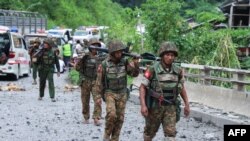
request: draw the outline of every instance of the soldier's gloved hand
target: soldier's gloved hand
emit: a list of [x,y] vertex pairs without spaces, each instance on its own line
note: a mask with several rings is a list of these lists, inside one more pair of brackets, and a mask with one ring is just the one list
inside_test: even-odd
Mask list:
[[102,100],[103,99],[99,98],[96,100],[96,104],[101,106],[102,102]]
[[57,76],[60,77],[60,72],[57,72]]
[[149,116],[148,115],[148,110],[147,106],[141,106],[141,114],[145,117]]

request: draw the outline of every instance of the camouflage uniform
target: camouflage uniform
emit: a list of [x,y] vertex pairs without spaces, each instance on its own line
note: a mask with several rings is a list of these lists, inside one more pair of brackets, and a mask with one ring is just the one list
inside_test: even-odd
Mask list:
[[58,57],[55,52],[54,52],[52,48],[53,48],[54,44],[52,40],[48,38],[49,39],[45,39],[44,42],[45,43],[49,45],[49,48],[45,49],[44,47],[43,49],[38,57],[38,70],[40,79],[39,96],[40,96],[39,99],[40,101],[44,95],[44,90],[46,85],[46,81],[48,78],[49,84],[49,91],[50,97],[52,100],[52,102],[55,102],[54,98],[55,96],[55,90],[53,77],[54,69],[54,64],[56,65],[57,71],[58,72],[60,72],[59,62]]
[[[80,75],[81,85],[81,91],[82,109],[82,113],[84,117],[85,120],[88,120],[90,117],[90,109],[89,105],[90,101],[90,93],[92,93],[92,97],[94,101],[94,109],[92,118],[94,119],[98,119],[98,121],[101,117],[102,110],[101,105],[97,104],[96,102],[97,98],[97,94],[95,90],[95,85],[97,73],[97,68],[103,59],[104,58],[101,58],[96,55],[92,55],[90,50],[90,53],[85,54],[82,58],[76,65],[76,70],[79,71]],[[90,45],[96,45],[99,47],[101,45],[97,39],[93,38],[91,39],[90,40]]]
[[[161,101],[161,100],[151,96],[150,96],[149,92],[145,94],[145,102],[148,109],[148,116],[145,117],[146,123],[144,130],[144,141],[151,141],[156,134],[161,124],[162,124],[163,129],[165,137],[170,137],[169,140],[175,140],[176,132],[176,124],[177,120],[176,111],[179,112],[176,105],[178,102],[178,94],[182,92],[183,87],[184,79],[182,75],[182,70],[176,63],[172,63],[170,68],[165,65],[163,61],[159,61],[161,62],[156,62],[145,71],[144,76],[148,81],[149,79],[148,84],[143,84],[150,89],[160,94],[165,99],[171,102],[171,103],[165,101]],[[165,53],[170,52],[174,53],[174,56],[177,56],[177,50],[174,44],[170,42],[164,42],[161,46],[159,50],[160,57],[162,57]]]
[[104,60],[98,69],[97,82],[98,89],[99,93],[103,92],[104,94],[104,98],[106,102],[106,115],[105,119],[106,119],[105,125],[104,140],[118,141],[119,139],[120,132],[124,121],[124,116],[127,98],[127,75],[129,75],[135,77],[139,74],[139,68],[138,64],[134,64],[134,66],[129,63],[127,59],[121,58],[121,60],[115,60],[112,54],[117,51],[123,50],[124,48],[123,44],[119,41],[113,40],[115,41],[111,41],[108,45],[109,51],[110,56]]
[[42,42],[38,39],[40,38],[36,38],[32,43],[32,44],[29,51],[30,56],[32,64],[32,74],[34,82],[31,84],[37,84],[36,80],[38,71],[38,66],[37,57],[33,56],[39,49],[39,47],[41,43]]

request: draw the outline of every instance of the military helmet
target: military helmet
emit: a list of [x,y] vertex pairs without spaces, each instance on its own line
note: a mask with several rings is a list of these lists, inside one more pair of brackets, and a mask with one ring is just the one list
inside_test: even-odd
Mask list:
[[178,54],[178,50],[176,46],[173,42],[163,42],[160,46],[159,50],[158,51],[159,56],[162,57],[163,54],[169,52],[175,53],[174,54],[177,58]]
[[41,42],[39,38],[36,38],[33,43],[36,43],[41,44]]
[[44,39],[44,43],[47,43],[50,47],[54,47],[55,46],[54,41],[50,38],[46,38],[48,39]]
[[97,38],[91,38],[89,42],[89,45],[92,45],[97,44],[100,48],[101,46],[101,44]]
[[125,47],[123,43],[121,41],[117,40],[113,40],[108,43],[108,48],[109,54],[110,54],[116,51],[123,50],[125,49]]

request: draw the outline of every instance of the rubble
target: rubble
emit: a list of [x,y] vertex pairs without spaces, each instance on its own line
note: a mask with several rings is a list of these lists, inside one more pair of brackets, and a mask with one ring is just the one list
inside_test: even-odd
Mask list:
[[17,85],[14,83],[9,83],[5,86],[0,86],[0,91],[25,91],[25,88],[22,87]]

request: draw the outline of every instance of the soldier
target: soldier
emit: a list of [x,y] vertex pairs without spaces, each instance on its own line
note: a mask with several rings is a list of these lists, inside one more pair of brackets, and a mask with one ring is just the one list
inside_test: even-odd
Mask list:
[[44,45],[40,55],[38,57],[38,68],[40,80],[39,91],[39,99],[37,100],[42,100],[42,99],[44,96],[44,91],[46,83],[46,79],[48,79],[49,87],[49,91],[50,97],[52,102],[56,102],[55,97],[55,90],[53,78],[54,68],[54,64],[56,65],[57,71],[57,75],[59,78],[60,74],[60,70],[58,56],[57,56],[55,51],[53,51],[54,42],[49,38],[48,38],[44,40]]
[[37,57],[33,55],[39,50],[39,47],[41,43],[42,42],[38,39],[40,38],[36,38],[33,42],[29,42],[31,43],[30,46],[31,44],[30,48],[29,53],[31,59],[32,71],[33,80],[32,84],[35,85],[37,84],[36,77],[37,79],[38,66]]
[[[92,118],[94,119],[94,124],[97,126],[101,125],[100,121],[102,111],[101,106],[101,101],[97,101],[97,94],[95,90],[94,92],[94,87],[96,80],[98,63],[99,65],[101,62],[100,58],[97,55],[97,50],[95,49],[89,49],[90,52],[84,55],[76,65],[76,70],[79,71],[80,75],[81,85],[81,91],[82,109],[82,113],[85,120],[84,123],[87,124],[89,123],[90,113],[90,108],[89,104],[90,100],[90,93],[91,91],[94,102],[94,109]],[[91,46],[100,47],[101,45],[97,38],[91,38],[90,40],[90,44]]]
[[83,41],[82,48],[84,49],[82,49],[84,53],[88,53],[89,52],[88,48],[89,44],[89,41],[87,39],[83,39]]
[[[108,141],[110,140],[114,141],[118,141],[120,133],[124,120],[124,116],[126,103],[128,95],[127,94],[127,75],[134,77],[138,76],[139,72],[139,67],[137,58],[129,62],[128,59],[122,58],[122,52],[125,48],[122,42],[117,40],[113,40],[108,43],[109,57],[106,58],[98,68],[97,80],[96,84],[98,93],[104,92],[104,98],[106,102],[106,117],[104,137],[104,141]],[[100,96],[98,101],[102,101],[101,100]]]
[[[188,99],[184,85],[183,70],[175,63],[173,63],[178,54],[177,48],[174,43],[170,42],[163,42],[160,47],[159,51],[159,56],[161,57],[161,61],[155,63],[151,66],[144,72],[144,76],[146,81],[142,82],[140,89],[141,114],[145,117],[146,123],[144,130],[144,141],[152,141],[152,140],[159,128],[161,123],[164,131],[165,141],[175,141],[176,131],[176,112],[177,108],[176,105],[178,94],[180,94],[183,100],[185,105],[184,112],[185,116],[188,116],[190,112]],[[156,97],[151,94],[155,92],[161,96]]]

